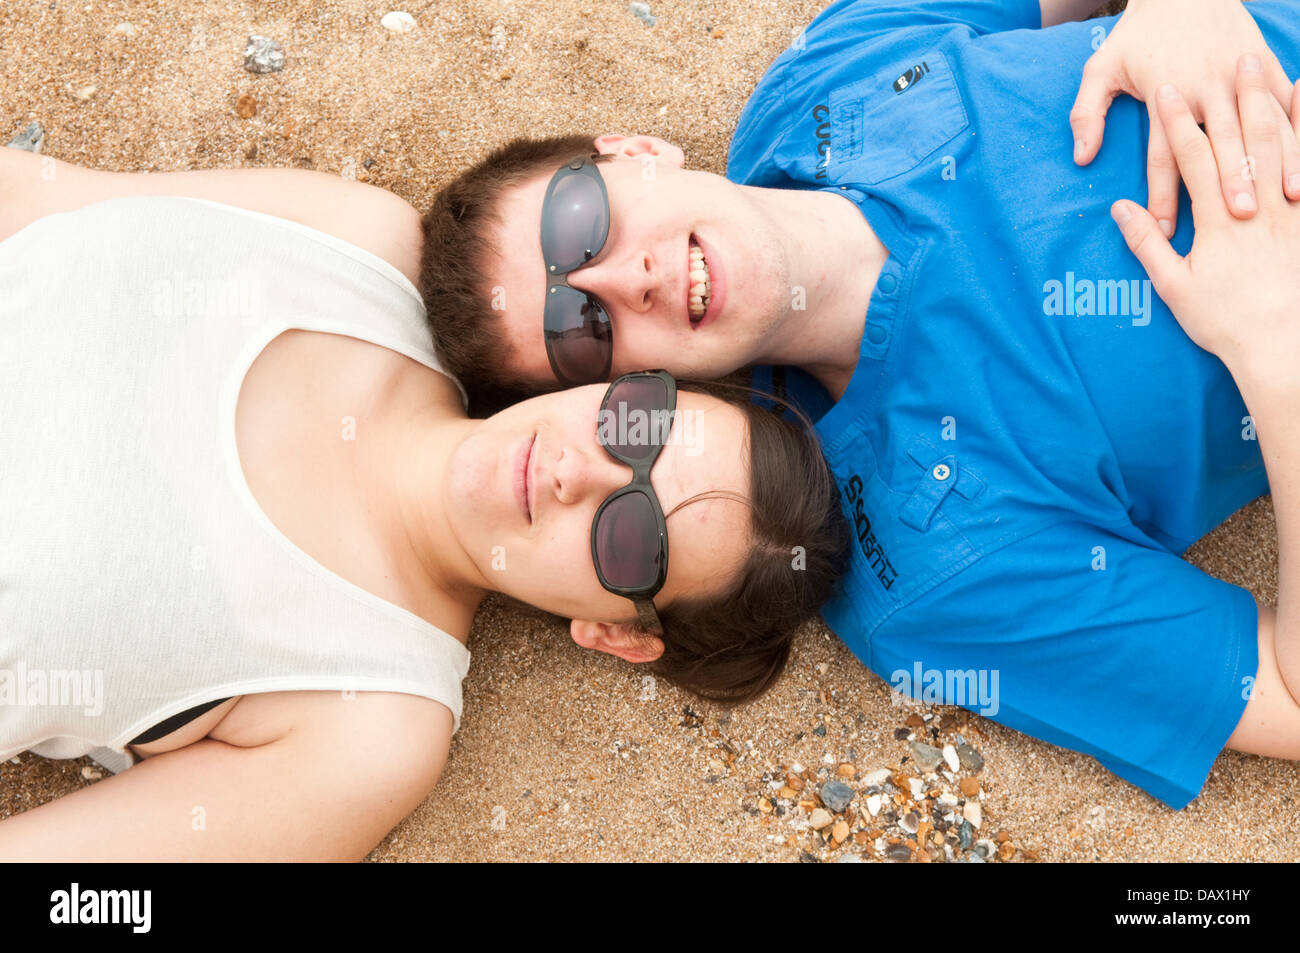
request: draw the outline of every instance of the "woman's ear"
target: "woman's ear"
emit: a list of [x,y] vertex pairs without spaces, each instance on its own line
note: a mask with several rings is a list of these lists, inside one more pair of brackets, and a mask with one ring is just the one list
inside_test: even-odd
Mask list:
[[658,660],[665,650],[662,638],[639,632],[632,623],[612,623],[578,620],[571,621],[571,636],[579,646],[605,652],[633,663],[648,662]]
[[640,155],[652,155],[656,160],[680,167],[684,167],[684,153],[682,149],[656,136],[642,135],[629,137],[616,134],[607,134],[596,138],[594,144],[597,152],[635,158]]

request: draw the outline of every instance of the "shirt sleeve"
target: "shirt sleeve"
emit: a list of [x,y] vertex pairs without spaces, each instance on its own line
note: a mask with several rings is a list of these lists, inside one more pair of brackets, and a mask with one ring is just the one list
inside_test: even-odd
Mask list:
[[[1215,760],[1241,718],[1258,664],[1257,605],[1249,591],[1214,578],[1149,540],[1132,527],[1102,529],[1079,522],[1043,529],[985,557],[892,616],[871,638],[869,666],[911,697],[961,706],[1044,741],[1090,755],[1115,774],[1178,810],[1198,796]],[[941,682],[944,698],[934,697]]]
[[925,26],[954,24],[968,27],[975,33],[980,35],[1025,28],[1040,29],[1042,21],[1040,0],[893,0],[837,0],[818,15],[808,28],[808,34],[832,31],[840,35],[849,34],[865,39],[889,30],[902,30]]

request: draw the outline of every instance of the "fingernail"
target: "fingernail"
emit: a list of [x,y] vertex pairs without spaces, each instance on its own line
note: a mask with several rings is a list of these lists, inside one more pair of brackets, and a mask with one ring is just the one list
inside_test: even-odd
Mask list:
[[1262,63],[1259,57],[1254,54],[1247,54],[1243,59],[1243,71],[1253,73],[1262,71]]
[[1176,99],[1178,94],[1176,88],[1171,84],[1164,84],[1159,87],[1158,94],[1160,98],[1169,100]]
[[1287,182],[1288,188],[1293,192],[1300,193],[1300,173],[1296,173],[1289,176]]
[[1074,158],[1077,163],[1083,156],[1086,146],[1085,142],[1080,139],[1076,139],[1074,143]]
[[1174,230],[1171,221],[1164,219],[1160,219],[1158,223],[1161,230],[1167,239],[1172,236]]
[[1126,203],[1121,202],[1114,205],[1111,210],[1112,216],[1116,223],[1122,226],[1128,221],[1132,214],[1131,210]]
[[1251,211],[1255,209],[1255,199],[1251,193],[1242,192],[1235,195],[1234,202],[1236,208],[1242,211]]

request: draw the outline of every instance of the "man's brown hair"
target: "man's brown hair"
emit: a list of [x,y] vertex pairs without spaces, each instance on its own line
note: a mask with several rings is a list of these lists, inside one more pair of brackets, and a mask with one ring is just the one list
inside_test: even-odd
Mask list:
[[[506,340],[500,329],[502,312],[493,309],[486,270],[490,255],[503,251],[491,243],[488,232],[502,224],[499,207],[503,191],[548,171],[553,172],[574,156],[594,154],[594,136],[567,135],[541,139],[518,138],[496,149],[442,188],[422,219],[423,245],[418,283],[437,351],[448,371],[460,380],[469,395],[471,416],[484,416],[518,401],[560,388],[558,381],[543,386],[509,379],[505,370],[509,362]],[[537,347],[542,349],[541,317],[538,313]],[[536,279],[540,287],[545,279],[540,267]],[[605,161],[613,157],[603,154],[594,161]]]

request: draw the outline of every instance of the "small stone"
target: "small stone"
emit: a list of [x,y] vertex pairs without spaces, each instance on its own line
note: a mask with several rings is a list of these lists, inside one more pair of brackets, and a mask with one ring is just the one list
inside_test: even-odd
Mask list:
[[93,97],[97,90],[97,86],[93,84],[77,88],[73,94],[74,98],[80,101],[87,101]]
[[884,852],[886,859],[896,862],[906,862],[910,860],[912,855],[911,848],[904,844],[898,843],[889,845]]
[[855,793],[851,787],[838,780],[832,780],[823,785],[820,792],[821,801],[832,813],[841,813],[848,807]]
[[970,824],[967,820],[963,819],[958,826],[958,836],[960,848],[969,849],[974,841],[973,830]]
[[825,737],[826,733],[826,726],[823,724],[818,724],[813,730],[813,734],[818,737]]
[[942,755],[944,760],[952,771],[957,771],[960,767],[960,762],[956,750],[952,744],[943,746]]
[[980,754],[968,744],[962,742],[957,747],[957,752],[961,766],[969,771],[976,772],[980,771],[984,764],[984,760]]
[[811,814],[809,821],[812,828],[819,831],[831,825],[835,821],[830,812],[822,808],[817,808]]
[[894,736],[895,740],[907,740],[910,736],[911,733],[908,728],[897,728],[894,732]]
[[963,796],[970,798],[976,797],[979,793],[980,789],[980,782],[978,778],[974,778],[968,777],[961,780],[959,784],[959,788]]
[[959,802],[958,797],[950,792],[943,793],[936,799],[937,803],[940,807],[951,809],[956,808]]
[[914,714],[909,716],[905,723],[908,726],[914,728],[923,727],[925,723],[924,719],[918,714]]
[[258,154],[258,145],[254,142],[246,145],[244,149],[244,155],[246,159],[255,159]]
[[415,28],[416,22],[412,15],[404,11],[392,11],[381,17],[381,26],[392,33],[402,34],[409,32]]
[[43,147],[45,132],[40,122],[31,122],[10,140],[7,146],[34,153],[40,153]]
[[975,828],[980,828],[982,817],[982,812],[979,803],[975,801],[967,801],[963,808],[962,815]]
[[927,773],[934,771],[943,759],[943,754],[939,749],[923,742],[914,741],[909,744],[918,767],[922,772]]
[[247,71],[258,74],[263,74],[281,70],[286,62],[282,46],[270,38],[258,35],[249,35],[244,52],[244,66]]
[[725,31],[719,27],[712,28],[711,35],[711,39],[722,39],[725,35]]
[[636,16],[648,27],[653,27],[657,23],[657,19],[651,12],[649,4],[644,2],[630,2],[628,8],[632,14]]
[[917,834],[920,823],[920,819],[916,812],[908,811],[899,821],[899,827],[909,834]]
[[994,843],[987,839],[979,839],[975,844],[973,849],[981,858],[986,860],[994,856],[996,851]]
[[132,38],[136,36],[137,32],[137,28],[130,22],[123,22],[116,25],[112,31],[114,34],[124,36],[128,38]]
[[836,857],[835,863],[863,863],[861,857],[854,853],[850,852],[845,852]]
[[103,772],[89,765],[86,765],[81,768],[81,778],[88,780],[97,780],[103,778]]
[[1010,861],[1014,856],[1016,852],[1016,846],[1012,843],[1008,841],[1002,843],[997,849],[997,853],[1000,860],[1005,861]]
[[257,106],[256,100],[251,96],[247,94],[243,94],[238,99],[235,106],[235,112],[240,118],[247,119],[251,118],[255,115]]
[[826,675],[829,670],[829,664],[825,662],[816,663],[815,669],[819,675]]
[[836,774],[842,778],[851,779],[857,771],[854,765],[846,762],[839,765],[836,770]]
[[797,792],[795,791],[787,785],[783,785],[777,792],[777,796],[781,798],[788,799],[793,798],[797,796]]
[[913,799],[917,800],[921,799],[924,793],[924,783],[918,778],[908,778],[908,783],[910,792]]
[[994,839],[996,843],[1001,844],[1010,840],[1010,834],[1004,830],[1003,830],[996,833]]
[[842,843],[847,840],[850,834],[850,830],[849,826],[845,821],[841,819],[834,824],[832,828],[832,837],[837,844]]
[[973,852],[966,857],[966,862],[971,863],[986,863],[977,853]]
[[868,787],[880,785],[884,783],[891,775],[891,770],[882,768],[868,773],[862,779],[864,785]]
[[792,770],[786,774],[786,785],[797,792],[802,791],[805,785],[804,779],[797,773]]
[[868,796],[866,803],[868,813],[873,817],[877,816],[881,809],[882,798],[878,793]]
[[773,806],[769,797],[760,797],[758,800],[758,809],[763,813],[767,814],[773,812]]

